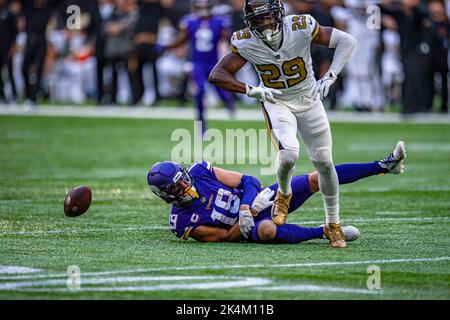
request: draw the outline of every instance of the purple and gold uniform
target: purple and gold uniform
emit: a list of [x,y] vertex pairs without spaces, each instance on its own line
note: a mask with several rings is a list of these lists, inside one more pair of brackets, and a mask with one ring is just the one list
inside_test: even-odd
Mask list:
[[[191,165],[188,170],[193,179],[193,184],[200,198],[185,206],[173,206],[170,215],[170,225],[171,231],[175,233],[177,237],[187,240],[191,232],[197,227],[202,225],[213,227],[218,227],[229,230],[232,226],[238,222],[240,201],[243,195],[241,190],[229,188],[220,182],[216,177],[212,167],[209,162],[201,161]],[[292,186],[293,196],[289,212],[293,212],[305,202],[312,194],[310,191],[307,175],[293,177]],[[255,225],[252,237],[252,241],[258,241],[257,230],[260,221],[271,219],[270,208],[267,208],[258,215],[255,219]],[[278,187],[277,183],[268,187],[276,191]]]

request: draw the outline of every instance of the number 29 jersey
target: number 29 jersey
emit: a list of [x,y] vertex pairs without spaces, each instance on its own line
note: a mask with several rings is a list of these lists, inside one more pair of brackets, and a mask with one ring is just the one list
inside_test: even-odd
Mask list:
[[249,29],[243,29],[234,33],[231,40],[231,51],[240,55],[253,65],[259,76],[260,80],[260,85],[268,88],[280,90],[283,94],[279,95],[275,94],[275,99],[287,102],[295,101],[306,94],[315,83],[310,50],[311,44],[319,30],[319,25],[315,19],[310,15],[292,15],[284,17],[283,26],[283,39],[279,50],[275,51],[261,39],[256,38]]

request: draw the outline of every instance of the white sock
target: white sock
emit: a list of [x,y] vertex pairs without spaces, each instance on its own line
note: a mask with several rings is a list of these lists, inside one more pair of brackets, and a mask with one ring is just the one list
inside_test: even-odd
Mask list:
[[338,195],[334,196],[328,196],[322,195],[323,199],[326,217],[326,224],[333,223],[339,224],[340,223],[339,212],[339,197]]
[[323,199],[326,218],[326,223],[340,223],[339,212],[339,182],[336,170],[333,163],[324,164],[317,162],[313,162],[319,174],[319,188]]
[[298,152],[290,150],[280,150],[277,155],[276,161],[275,165],[277,178],[279,189],[282,194],[287,195],[292,193],[291,184],[292,178],[295,171],[295,163],[298,158]]

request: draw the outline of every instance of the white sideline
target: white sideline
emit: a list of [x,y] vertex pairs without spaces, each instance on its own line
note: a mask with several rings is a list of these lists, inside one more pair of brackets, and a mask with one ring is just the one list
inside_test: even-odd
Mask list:
[[[0,236],[17,235],[42,235],[65,234],[69,234],[105,232],[151,230],[168,230],[168,226],[158,225],[151,226],[138,226],[134,227],[112,228],[81,229],[40,230],[28,231],[0,231]],[[366,223],[385,222],[408,221],[423,221],[446,222],[450,222],[450,217],[401,217],[397,218],[366,218],[346,219],[342,219],[342,224],[357,223],[363,224]],[[319,225],[323,223],[323,220],[316,220],[314,221],[289,221],[289,223],[304,225]]]
[[[0,115],[33,116],[66,117],[112,118],[149,119],[181,119],[190,120],[195,119],[196,109],[191,107],[130,107],[108,106],[94,107],[96,106],[84,107],[70,105],[62,106],[39,106],[33,110],[25,110],[18,106],[0,105]],[[335,122],[376,123],[400,123],[404,122],[417,123],[442,123],[446,124],[450,123],[450,115],[422,113],[407,116],[397,113],[378,113],[380,112],[367,113],[332,111],[327,110],[327,114],[330,121]],[[236,114],[232,121],[263,121],[264,119],[260,109],[251,109],[241,108],[236,111]],[[207,118],[210,120],[230,120],[228,111],[222,108],[219,109],[211,108],[207,110]]]
[[[450,257],[444,256],[445,257],[423,258],[386,259],[378,260],[350,261],[326,262],[310,262],[286,264],[257,264],[235,265],[221,265],[199,266],[173,267],[146,268],[122,270],[95,272],[83,272],[81,276],[95,276],[112,275],[137,273],[175,271],[200,270],[216,270],[262,268],[289,268],[293,267],[297,268],[302,267],[330,267],[346,265],[382,264],[389,263],[403,263],[428,262],[449,261]],[[43,274],[32,276],[0,277],[0,280],[14,280],[27,279],[54,278],[67,277],[67,273],[63,273],[59,274]]]

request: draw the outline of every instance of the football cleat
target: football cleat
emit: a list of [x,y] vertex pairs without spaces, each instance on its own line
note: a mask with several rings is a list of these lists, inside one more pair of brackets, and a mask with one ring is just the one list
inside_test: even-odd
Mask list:
[[275,198],[273,203],[271,212],[272,220],[277,226],[281,226],[285,224],[287,219],[289,206],[292,195],[292,193],[288,195],[284,195],[278,190]]
[[[360,231],[355,227],[353,226],[342,226],[341,229],[344,235],[345,239],[346,242],[350,242],[354,241],[358,239],[360,235]],[[320,225],[320,227],[324,228],[324,225]],[[326,238],[325,234],[324,235]]]
[[329,243],[332,248],[345,248],[348,246],[347,245],[344,234],[340,225],[341,224],[333,223],[328,223],[330,224],[325,224],[324,229],[324,234],[330,241]]
[[403,141],[399,141],[394,149],[387,158],[384,159],[379,161],[379,165],[383,168],[388,170],[387,174],[399,174],[404,172],[404,166],[403,162],[406,158],[406,147],[404,142]]

